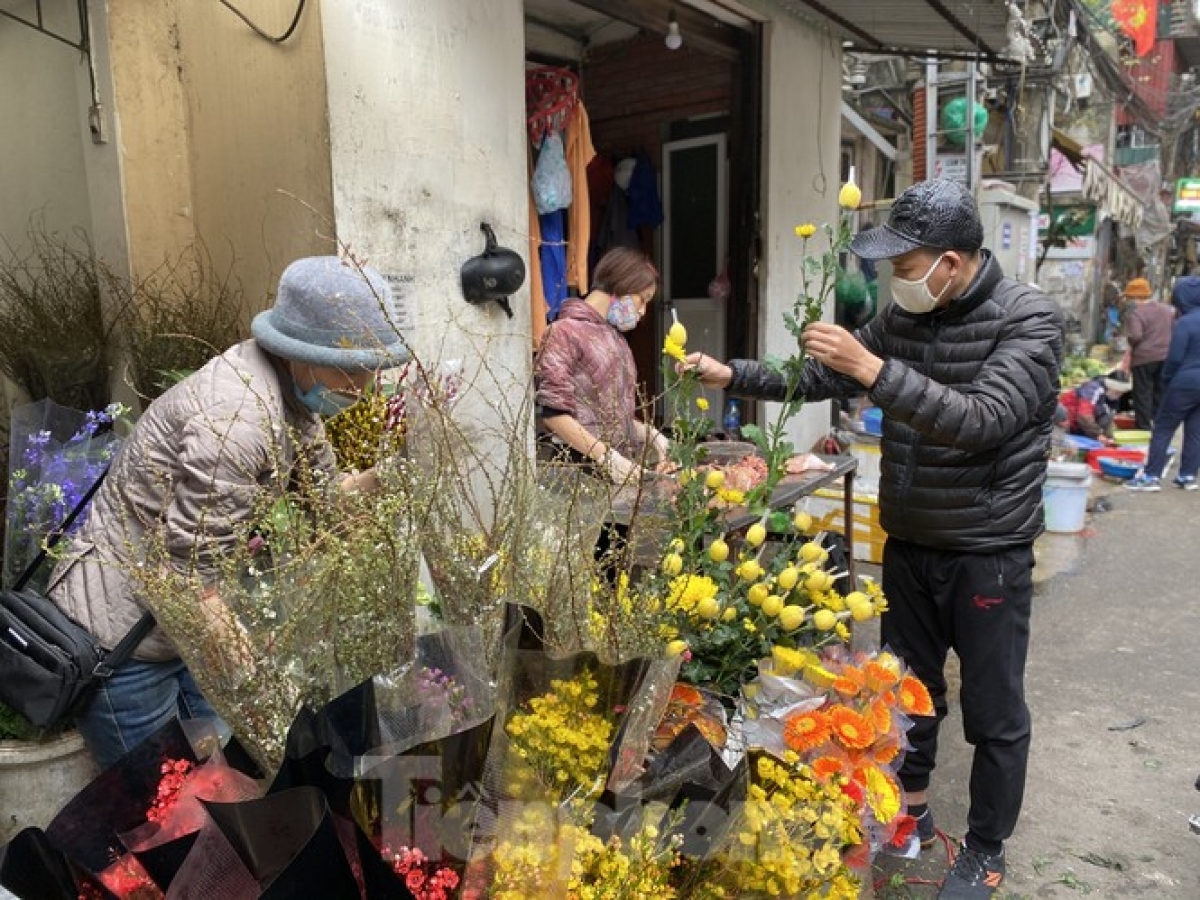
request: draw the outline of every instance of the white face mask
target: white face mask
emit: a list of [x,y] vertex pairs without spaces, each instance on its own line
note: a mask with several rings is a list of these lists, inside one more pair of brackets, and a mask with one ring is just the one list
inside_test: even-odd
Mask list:
[[907,280],[893,276],[891,280],[891,291],[893,300],[904,310],[913,314],[923,314],[933,311],[950,285],[950,280],[935,297],[928,288],[928,280],[946,255],[942,254],[931,266],[922,278],[917,280]]

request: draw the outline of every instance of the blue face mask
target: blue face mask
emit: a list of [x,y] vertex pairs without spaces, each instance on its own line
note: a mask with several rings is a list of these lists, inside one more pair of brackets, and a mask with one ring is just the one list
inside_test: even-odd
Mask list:
[[318,382],[306,391],[301,391],[297,385],[293,384],[294,393],[304,406],[316,414],[323,417],[331,417],[354,405],[357,401],[356,397],[335,391]]

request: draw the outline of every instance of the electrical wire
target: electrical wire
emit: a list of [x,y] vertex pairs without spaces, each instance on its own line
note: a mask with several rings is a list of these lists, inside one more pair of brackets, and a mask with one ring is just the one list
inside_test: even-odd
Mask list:
[[220,0],[221,4],[227,8],[246,24],[255,34],[272,43],[282,44],[292,36],[298,25],[306,4],[307,0],[298,0],[298,5],[292,20],[285,32],[278,36],[273,36],[267,33],[258,26],[245,14],[232,4],[231,0]]

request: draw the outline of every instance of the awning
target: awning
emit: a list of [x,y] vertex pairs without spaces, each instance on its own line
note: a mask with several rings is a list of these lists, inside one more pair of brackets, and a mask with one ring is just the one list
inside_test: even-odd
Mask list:
[[1096,204],[1098,208],[1109,213],[1114,220],[1135,229],[1141,226],[1144,213],[1144,206],[1141,200],[1110,171],[1097,161],[1089,157],[1084,159],[1083,176],[1081,194],[1087,200]]
[[1003,59],[1008,55],[1008,32],[1009,14],[1007,0],[774,0],[778,5],[800,12],[806,10],[817,13],[836,27],[854,51],[900,55],[936,55],[953,58]]

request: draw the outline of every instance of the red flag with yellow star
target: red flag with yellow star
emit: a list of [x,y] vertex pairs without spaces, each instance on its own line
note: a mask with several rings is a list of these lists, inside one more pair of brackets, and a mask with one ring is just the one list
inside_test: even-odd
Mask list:
[[1133,40],[1135,53],[1139,57],[1144,56],[1152,50],[1156,41],[1158,4],[1158,0],[1112,0],[1111,11],[1113,19],[1123,32]]

